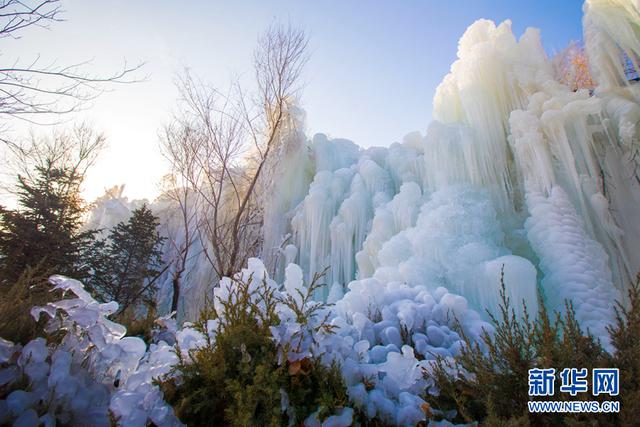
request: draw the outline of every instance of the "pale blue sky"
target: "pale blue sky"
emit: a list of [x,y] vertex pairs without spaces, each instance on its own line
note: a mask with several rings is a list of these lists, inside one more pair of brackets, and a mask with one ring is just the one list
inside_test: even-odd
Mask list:
[[157,191],[157,182],[164,170],[157,148],[157,131],[167,121],[177,95],[172,83],[175,73],[185,65],[214,85],[225,87],[231,77],[250,71],[252,53],[257,37],[273,20],[288,21],[305,29],[310,37],[311,58],[305,76],[306,86],[301,105],[307,111],[307,133],[323,132],[335,137],[348,138],[363,146],[388,145],[414,130],[425,131],[430,120],[434,90],[455,58],[458,40],[468,25],[481,17],[499,21],[511,19],[517,37],[529,26],[541,29],[543,43],[548,52],[560,50],[571,40],[581,39],[582,2],[578,0],[555,0],[517,1],[513,0],[387,1],[298,1],[290,0],[238,1],[113,0],[108,2],[63,0],[66,22],[57,23],[49,30],[30,30],[19,40],[4,40],[2,54],[5,61],[18,56],[28,60],[40,53],[45,60],[58,58],[60,64],[95,58],[91,70],[105,73],[116,70],[125,58],[130,62],[147,61],[144,72],[151,75],[147,82],[131,86],[119,86],[96,101],[91,109],[77,116],[77,120],[87,120],[108,136],[110,146],[90,175],[87,184],[87,197],[99,195],[105,187],[126,182],[129,197],[153,197]]

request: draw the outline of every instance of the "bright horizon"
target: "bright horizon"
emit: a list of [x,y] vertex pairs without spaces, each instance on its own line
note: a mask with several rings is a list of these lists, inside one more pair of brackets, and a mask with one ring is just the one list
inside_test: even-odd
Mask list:
[[[112,186],[126,184],[125,195],[132,199],[157,197],[159,180],[166,172],[166,166],[158,151],[158,132],[169,119],[178,94],[173,84],[175,74],[187,66],[204,81],[225,88],[234,76],[241,76],[251,70],[251,59],[257,36],[274,20],[289,22],[304,29],[309,37],[311,57],[304,74],[305,86],[301,104],[307,115],[306,132],[309,137],[319,132],[352,140],[360,146],[389,145],[414,130],[424,133],[431,118],[434,91],[456,57],[457,41],[471,23],[480,18],[502,21],[511,18],[514,34],[519,37],[527,27],[539,27],[546,51],[550,54],[581,38],[582,1],[551,2],[463,1],[441,4],[437,2],[407,2],[399,5],[388,2],[356,2],[300,3],[292,1],[272,1],[256,3],[191,2],[188,7],[167,1],[111,2],[109,8],[97,3],[72,0],[63,3],[65,22],[55,23],[49,30],[33,29],[18,40],[7,41],[8,49],[3,52],[7,58],[30,61],[40,53],[44,63],[71,64],[94,58],[87,71],[104,75],[117,71],[126,60],[129,64],[147,63],[138,75],[150,75],[147,81],[132,85],[117,85],[82,112],[67,118],[68,124],[85,121],[106,135],[109,145],[87,177],[84,195],[90,202]],[[15,133],[23,135],[29,127],[14,122]],[[46,135],[52,131],[47,127],[38,127],[36,133]]]

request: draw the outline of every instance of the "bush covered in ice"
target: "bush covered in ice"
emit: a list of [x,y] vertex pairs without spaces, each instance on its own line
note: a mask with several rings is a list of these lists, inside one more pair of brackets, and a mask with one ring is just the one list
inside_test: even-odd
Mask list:
[[152,378],[167,372],[177,359],[166,344],[152,345],[149,349],[140,338],[125,336],[126,328],[107,319],[118,307],[116,303],[99,304],[87,293],[80,282],[54,275],[50,280],[54,290],[73,293],[73,297],[31,309],[31,313],[36,319],[43,315],[49,318],[47,326],[48,340],[37,338],[23,347],[6,341],[2,341],[1,378],[2,395],[1,405],[2,423],[14,422],[14,425],[30,426],[39,424],[53,425],[57,422],[69,425],[109,426],[112,420],[124,425],[146,425],[149,421],[161,427],[179,424],[171,408],[164,402],[158,388],[151,383]]
[[320,281],[320,274],[306,287],[301,269],[295,264],[288,265],[282,286],[269,278],[260,259],[250,259],[248,267],[234,277],[222,279],[200,321],[178,328],[170,317],[158,319],[153,341],[149,346],[140,338],[128,336],[124,327],[107,319],[117,310],[117,303],[98,304],[77,281],[57,276],[50,278],[54,288],[73,296],[32,310],[33,317],[48,317],[47,337],[31,341],[23,348],[3,340],[0,354],[3,422],[18,422],[30,425],[37,421],[100,425],[179,425],[182,421],[196,424],[213,419],[239,424],[259,422],[267,424],[348,425],[355,419],[368,419],[396,425],[413,425],[425,419],[423,393],[433,387],[433,382],[425,377],[437,355],[450,357],[458,354],[465,342],[454,326],[459,323],[467,335],[477,337],[490,328],[460,295],[452,294],[442,287],[432,292],[423,287],[410,287],[399,282],[382,284],[374,279],[352,283],[349,292],[333,307],[310,298]]
[[161,387],[168,401],[175,407],[178,417],[188,425],[207,425],[213,423],[232,426],[261,425],[269,426],[299,425],[308,418],[311,426],[323,419],[327,425],[350,426],[352,409],[345,408],[348,401],[340,372],[337,365],[324,366],[319,359],[320,341],[331,333],[331,327],[327,322],[330,313],[322,303],[315,302],[309,298],[319,283],[320,275],[316,276],[308,288],[303,286],[301,269],[293,264],[288,267],[283,291],[267,275],[263,265],[258,259],[251,259],[249,267],[233,278],[224,278],[214,291],[213,300],[203,311],[200,320],[193,326],[203,343],[191,348],[177,347],[180,359],[171,374],[161,380]]
[[[49,318],[46,329],[48,339],[39,338],[22,347],[5,340],[0,341],[0,412],[3,423],[13,422],[17,425],[55,424],[90,425],[147,425],[168,426],[181,424],[161,390],[170,391],[168,400],[175,404],[178,414],[215,414],[214,418],[199,418],[199,420],[233,420],[241,425],[258,421],[250,417],[258,413],[263,421],[278,425],[284,419],[303,421],[307,416],[311,425],[321,419],[333,426],[350,425],[353,411],[345,406],[348,401],[337,364],[325,366],[318,357],[322,350],[321,341],[333,332],[327,321],[332,314],[325,306],[309,299],[314,286],[304,287],[299,267],[290,265],[282,293],[276,284],[266,276],[264,265],[258,259],[251,259],[247,268],[233,278],[224,278],[215,290],[211,310],[203,312],[203,320],[195,325],[187,324],[178,330],[173,319],[166,317],[156,321],[162,327],[154,331],[154,342],[148,346],[142,339],[125,335],[125,327],[107,319],[118,309],[117,303],[98,304],[79,282],[59,276],[50,278],[54,290],[72,293],[73,297],[33,308],[31,313],[36,319],[43,315]],[[208,378],[207,364],[212,362],[223,375],[216,387],[204,396],[200,406],[190,395],[188,409],[180,405],[180,397],[188,396],[190,380],[200,383]],[[214,396],[220,396],[226,404],[218,414]],[[246,382],[242,383],[243,378],[255,383],[254,394]],[[208,359],[212,351],[217,357]]]

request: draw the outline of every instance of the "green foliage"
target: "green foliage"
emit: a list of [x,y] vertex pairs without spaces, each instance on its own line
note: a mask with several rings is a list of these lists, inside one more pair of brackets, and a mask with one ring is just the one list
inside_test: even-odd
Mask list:
[[16,192],[18,208],[11,210],[0,207],[0,336],[15,342],[25,343],[39,335],[41,330],[29,314],[31,307],[45,304],[53,298],[46,278],[52,274],[63,274],[82,280],[89,274],[85,259],[94,235],[92,231],[80,232],[82,220],[86,207],[80,193],[80,188],[83,178],[77,167],[48,157],[31,174],[19,175]]
[[87,286],[96,296],[104,301],[117,301],[120,305],[120,313],[143,303],[151,309],[154,305],[154,298],[157,287],[155,281],[161,272],[162,262],[160,249],[164,240],[158,232],[159,220],[144,204],[142,207],[133,211],[132,215],[127,222],[120,222],[111,230],[107,238],[95,241],[89,263],[93,273],[87,282]]
[[16,343],[25,344],[40,334],[42,329],[30,314],[31,307],[44,305],[56,297],[50,291],[50,286],[47,282],[47,275],[40,265],[33,267],[27,267],[15,283],[6,286],[5,292],[0,293],[0,337]]
[[108,239],[95,240],[96,231],[80,231],[86,207],[80,195],[80,186],[84,177],[75,166],[59,166],[57,161],[45,160],[41,166],[36,166],[32,177],[19,176],[17,190],[19,208],[15,210],[0,209],[0,336],[23,343],[39,334],[35,323],[29,316],[30,307],[49,302],[50,288],[46,279],[50,274],[63,274],[83,281],[104,300],[120,302],[122,320],[139,332],[150,323],[149,317],[136,320],[133,309],[138,302],[147,303],[147,313],[153,313],[153,298],[156,290],[154,280],[159,274],[162,238],[157,231],[158,220],[146,206],[135,211],[128,222],[118,224],[110,233]]
[[618,302],[616,308],[616,322],[608,328],[612,344],[615,349],[611,362],[612,367],[617,367],[620,371],[620,391],[621,411],[618,425],[632,425],[637,424],[640,411],[640,274],[635,285],[628,292],[630,302],[627,308]]
[[[363,410],[358,408],[354,408],[354,412],[353,423],[352,425],[364,427],[390,427],[391,425],[383,421],[377,416],[369,418]],[[416,426],[420,427],[424,427],[428,424],[422,421]]]
[[[181,421],[191,426],[213,425],[236,426],[265,426],[300,425],[304,419],[317,410],[321,419],[330,415],[347,403],[347,396],[338,365],[325,366],[316,358],[306,358],[299,360],[283,360],[286,349],[280,348],[272,341],[270,327],[280,323],[275,310],[278,301],[296,307],[295,313],[300,324],[306,324],[323,305],[310,304],[305,310],[292,299],[283,301],[274,296],[274,290],[269,288],[264,280],[256,291],[250,291],[248,284],[237,280],[227,300],[220,302],[222,308],[217,312],[209,303],[202,312],[200,321],[195,326],[208,337],[208,344],[187,354],[179,353],[180,361],[172,375],[159,382],[167,400],[172,404]],[[212,339],[208,328],[208,319],[217,320],[217,327]],[[318,328],[329,328],[323,320]],[[315,278],[310,293],[317,286]],[[287,410],[283,411],[283,402],[287,402]]]
[[137,336],[149,343],[151,342],[153,337],[152,332],[156,324],[155,322],[158,316],[157,311],[154,307],[148,307],[145,313],[141,313],[137,310],[131,307],[119,314],[118,319],[118,323],[119,323],[126,327],[128,337],[129,336]]
[[[523,318],[517,318],[502,281],[500,318],[490,317],[496,329],[493,335],[484,332],[479,342],[472,342],[457,324],[465,345],[454,360],[438,357],[431,375],[440,392],[437,396],[427,394],[425,398],[441,419],[444,412],[455,411],[454,421],[470,423],[477,421],[486,426],[539,426],[584,426],[635,425],[640,407],[640,280],[629,292],[629,307],[618,303],[616,321],[609,329],[612,344],[615,350],[613,354],[608,354],[594,337],[580,329],[572,305],[567,302],[564,316],[556,312],[552,318],[542,303],[536,320],[531,320],[525,305]],[[608,367],[620,369],[621,414],[530,414],[527,407],[528,395],[528,369],[537,368],[555,368],[557,373],[566,368],[587,368]],[[587,393],[573,397],[560,392],[546,400],[607,400]],[[536,397],[540,401],[546,398]]]
[[70,276],[82,280],[87,276],[87,268],[83,261],[94,234],[92,231],[80,232],[85,206],[80,194],[80,187],[83,177],[72,167],[57,166],[53,161],[46,161],[43,166],[37,166],[33,177],[18,176],[18,185],[17,192],[19,209],[13,210],[0,208],[0,285],[5,286],[16,282],[27,268],[39,266],[43,270]]

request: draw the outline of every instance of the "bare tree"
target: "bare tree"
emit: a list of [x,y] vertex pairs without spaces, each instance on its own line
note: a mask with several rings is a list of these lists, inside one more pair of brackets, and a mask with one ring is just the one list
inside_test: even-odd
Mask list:
[[[90,61],[61,66],[54,63],[44,64],[38,55],[34,60],[24,61],[18,58],[11,63],[0,67],[0,117],[12,117],[36,124],[49,124],[58,122],[56,115],[78,111],[87,102],[94,99],[105,90],[105,84],[114,83],[132,83],[140,80],[130,78],[133,72],[139,69],[143,64],[129,66],[125,63],[121,70],[109,75],[91,75],[82,70]],[[0,0],[0,39],[18,39],[22,31],[30,27],[38,27],[47,28],[51,23],[61,21],[60,0]]]
[[32,26],[47,27],[51,21],[61,21],[59,16],[61,11],[60,7],[59,0],[48,0],[33,2],[18,0],[2,0],[0,3],[0,17],[2,20],[2,26],[0,29],[0,38],[8,38],[6,37],[18,38],[20,30]]
[[173,223],[170,217],[166,219],[168,245],[171,249],[171,259],[169,263],[172,267],[171,271],[172,297],[170,312],[178,312],[182,280],[186,272],[188,262],[194,255],[193,248],[197,235],[197,217],[193,200],[193,193],[189,186],[179,182],[177,175],[171,174],[165,177],[162,197],[170,202],[170,209],[174,210],[177,220],[176,229],[172,227]]
[[[89,168],[93,166],[99,155],[107,145],[106,137],[102,133],[97,133],[89,126],[83,123],[66,130],[56,130],[48,137],[37,136],[32,132],[28,138],[16,142],[10,141],[5,141],[8,155],[6,161],[5,176],[19,177],[19,181],[35,182],[39,174],[44,170],[60,169],[65,171],[69,179],[68,186],[63,193],[67,195],[79,193]],[[6,178],[0,187],[4,193],[16,195],[18,188],[15,183]]]
[[178,126],[172,125],[165,127],[164,132],[161,136],[161,150],[164,157],[170,161],[172,166],[172,173],[165,177],[163,195],[168,198],[173,207],[177,207],[178,224],[175,230],[168,226],[167,235],[169,244],[172,249],[172,288],[172,295],[171,312],[177,312],[179,303],[182,280],[186,271],[187,263],[191,257],[197,255],[192,253],[192,248],[197,237],[198,219],[196,208],[196,194],[190,184],[190,179],[196,175],[196,163],[192,152],[184,149],[193,135],[191,127],[183,124]]
[[241,268],[249,256],[257,253],[261,243],[262,209],[259,192],[266,188],[268,166],[282,141],[282,135],[291,124],[290,111],[297,101],[302,70],[307,60],[307,39],[303,31],[289,26],[273,25],[260,37],[254,56],[256,92],[248,95],[237,81],[226,93],[208,86],[193,78],[187,71],[179,80],[178,84],[181,95],[181,109],[173,123],[165,128],[163,140],[164,153],[174,168],[194,192],[198,221],[197,233],[204,244],[204,253],[218,277],[230,276]]
[[26,140],[14,142],[7,141],[6,145],[11,155],[12,172],[17,175],[21,175],[32,180],[32,174],[37,168],[49,165],[64,166],[74,176],[84,177],[87,171],[95,162],[99,154],[106,146],[106,139],[104,135],[96,132],[86,124],[82,123],[74,126],[72,129],[63,131],[54,131],[50,137],[38,137],[32,132]]

